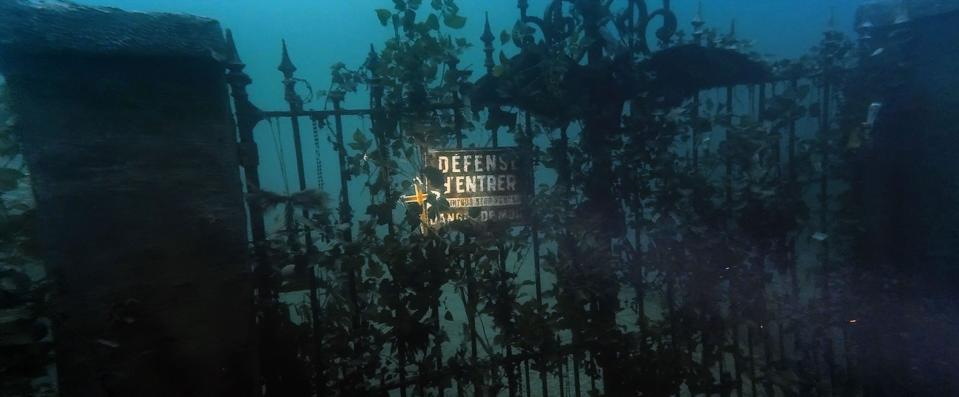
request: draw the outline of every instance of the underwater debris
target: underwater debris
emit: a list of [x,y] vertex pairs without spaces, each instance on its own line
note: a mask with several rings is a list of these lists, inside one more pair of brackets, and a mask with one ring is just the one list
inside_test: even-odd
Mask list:
[[294,276],[296,272],[296,265],[291,264],[283,267],[280,272],[281,276],[285,278],[290,278]]
[[878,102],[874,102],[870,104],[868,110],[866,120],[864,124],[871,130],[874,126],[879,114],[882,108],[882,103]]
[[116,349],[120,347],[120,343],[111,340],[103,339],[97,339],[97,344],[108,347],[114,349]]

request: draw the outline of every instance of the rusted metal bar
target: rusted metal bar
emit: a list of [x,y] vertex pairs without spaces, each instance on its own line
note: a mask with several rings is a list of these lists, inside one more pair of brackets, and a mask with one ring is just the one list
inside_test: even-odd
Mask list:
[[[335,123],[335,143],[338,154],[340,173],[340,183],[339,224],[352,224],[353,211],[350,204],[349,187],[350,174],[347,168],[347,153],[345,147],[341,107],[342,102],[345,98],[345,92],[337,90],[330,93],[330,99],[333,104]],[[357,287],[357,278],[356,269],[347,269],[349,294],[352,308],[352,321],[353,329],[359,329],[359,299]],[[349,242],[353,241],[352,228],[345,228],[342,237],[344,241]]]
[[[249,75],[244,72],[245,65],[239,57],[231,30],[226,29],[226,37],[228,54],[226,63],[227,73],[227,81],[234,104],[234,110],[240,155],[239,160],[244,172],[247,190],[251,187],[260,188],[260,178],[258,170],[259,160],[258,148],[253,136],[254,127],[261,119],[260,110],[250,101],[246,87],[253,82]],[[265,222],[262,207],[247,203],[254,257],[253,271],[254,275],[254,287],[256,291],[256,304],[259,310],[269,309],[276,296],[272,280],[272,270],[265,245],[266,239]],[[264,350],[274,342],[271,336],[275,334],[276,321],[269,321],[273,316],[265,316],[265,321],[259,323],[256,332],[260,360],[258,364],[264,384],[269,387],[279,380],[277,374],[273,369],[280,367],[269,359],[272,355],[264,354]]]
[[[300,117],[307,117],[313,119],[324,119],[328,117],[343,116],[366,116],[371,115],[375,112],[371,109],[344,109],[325,110],[309,110],[305,109],[278,111],[260,111],[259,115],[263,118]],[[459,109],[464,106],[460,103],[438,103],[430,106],[428,110],[440,110]]]
[[[326,384],[323,376],[324,370],[320,357],[322,357],[322,334],[320,330],[320,313],[318,285],[317,278],[313,266],[307,263],[308,258],[305,254],[295,253],[301,260],[297,261],[297,267],[306,267],[309,274],[309,292],[313,345],[312,359],[314,374],[314,390],[316,394],[323,395],[326,391]],[[285,40],[282,44],[282,51],[281,62],[277,69],[283,74],[284,98],[288,102],[291,115],[303,111],[303,101],[294,89],[297,81],[294,77],[296,69],[289,56]],[[290,117],[292,127],[298,179],[298,186],[300,191],[306,191],[305,165],[303,153],[301,132],[298,117]],[[308,227],[303,226],[305,252],[308,253],[314,250],[311,232]],[[298,228],[293,226],[291,207],[288,211],[288,229],[290,243],[295,243],[297,239],[296,235]],[[309,219],[309,211],[305,209],[301,212],[303,217]]]
[[321,119],[337,115],[338,114],[342,116],[362,116],[369,115],[374,112],[370,109],[342,109],[338,111],[334,110],[310,110],[288,111],[262,111],[261,115],[266,118],[295,117],[307,117],[315,119]]

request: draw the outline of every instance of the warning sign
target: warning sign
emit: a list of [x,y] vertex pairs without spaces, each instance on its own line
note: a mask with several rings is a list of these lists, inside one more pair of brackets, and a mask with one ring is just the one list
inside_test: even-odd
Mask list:
[[503,148],[436,150],[429,151],[428,160],[431,166],[442,172],[445,182],[441,190],[449,205],[449,210],[439,213],[435,223],[446,223],[457,220],[472,219],[479,221],[502,221],[519,224],[524,222],[525,209],[532,192],[532,176],[528,160],[521,157],[521,152],[517,147]]

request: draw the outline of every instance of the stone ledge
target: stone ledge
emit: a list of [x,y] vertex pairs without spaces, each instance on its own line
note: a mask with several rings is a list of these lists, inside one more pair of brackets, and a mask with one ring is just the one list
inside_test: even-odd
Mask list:
[[220,62],[225,58],[226,47],[221,28],[216,20],[181,14],[130,12],[114,8],[81,6],[68,1],[12,0],[0,0],[0,49],[4,52],[41,54],[66,52],[84,54],[114,56],[155,56],[197,58]]

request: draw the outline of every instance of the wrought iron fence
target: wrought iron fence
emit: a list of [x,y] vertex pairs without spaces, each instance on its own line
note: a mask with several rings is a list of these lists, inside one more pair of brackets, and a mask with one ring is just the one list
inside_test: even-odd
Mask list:
[[[490,388],[475,374],[484,372],[490,377],[505,375],[509,395],[551,395],[550,390],[561,396],[581,396],[585,387],[581,382],[588,380],[593,391],[603,390],[603,383],[596,384],[603,370],[596,366],[591,348],[604,340],[566,337],[549,348],[516,353],[508,343],[503,354],[483,356],[478,345],[476,281],[469,264],[465,264],[467,331],[463,338],[470,340],[468,365],[452,365],[409,376],[401,365],[399,380],[366,379],[365,394],[379,396],[396,390],[404,396],[409,388],[436,387],[441,394],[451,387],[460,395],[476,395]],[[370,108],[344,109],[345,91],[328,92],[332,110],[307,110],[296,88],[303,80],[297,79],[287,46],[283,42],[280,66],[287,110],[261,110],[251,103],[245,89],[251,82],[236,51],[232,34],[227,31],[231,51],[228,61],[228,80],[232,89],[242,164],[249,190],[260,189],[259,161],[261,157],[254,139],[254,128],[261,122],[290,123],[299,191],[308,190],[301,119],[312,125],[314,156],[320,156],[319,127],[331,124],[339,174],[338,223],[353,225],[354,211],[350,195],[348,155],[344,134],[344,117],[368,118],[375,124],[378,113],[382,111],[382,90],[376,86],[377,76],[370,76]],[[731,119],[739,111],[741,116],[758,118],[770,98],[790,89],[795,90],[799,81],[809,79],[807,75],[783,73],[776,81],[748,87],[731,87],[707,91],[693,96],[692,111],[698,116],[705,97],[717,97],[713,110],[722,108]],[[679,29],[668,0],[663,0],[661,8],[651,12],[645,1],[631,0],[621,18],[626,29],[625,44],[644,55],[651,52],[646,33],[656,19],[663,20],[655,35],[661,47],[669,46]],[[249,206],[252,247],[256,261],[257,298],[261,306],[276,305],[279,293],[275,263],[270,263],[268,248],[268,228],[261,209]],[[747,344],[747,352],[736,351],[728,360],[735,361],[736,381],[724,378],[718,382],[743,393],[743,367],[755,371],[756,348],[764,353],[763,361],[774,362],[777,352],[781,360],[787,355],[786,348],[757,343],[751,327],[740,327],[722,337],[734,339],[737,346]],[[547,45],[555,45],[571,34],[574,22],[562,13],[565,1],[551,1],[543,18],[528,16],[528,1],[519,0],[520,22],[538,30]],[[534,220],[526,227],[532,252],[534,300],[542,305],[544,300],[541,262],[543,241],[538,223]],[[313,351],[306,354],[316,360],[321,354],[323,336],[317,325],[324,320],[318,308],[322,288],[313,275],[304,286],[309,293]],[[464,131],[464,103],[459,93],[449,102],[431,104],[432,111],[450,113],[455,121],[455,147],[463,148],[463,137],[479,131]],[[786,168],[785,174],[795,175],[793,156],[797,156],[797,120],[782,129]],[[487,19],[482,38],[486,73],[494,74],[494,38]],[[696,136],[703,132],[692,130],[689,142],[690,169],[699,169],[702,140]],[[298,230],[288,229],[289,240],[312,248],[314,237],[309,227],[301,224]],[[347,282],[353,311],[361,305],[356,285],[363,282],[363,275],[350,269]],[[709,46],[701,15],[692,20],[692,42]],[[536,123],[533,114],[524,113],[516,127],[531,136]],[[333,380],[315,379],[314,393],[325,396]],[[269,349],[275,342],[272,331],[262,330],[261,351]],[[493,148],[499,145],[499,126],[485,131]],[[820,105],[827,115],[832,111],[826,99],[834,95],[824,88]],[[337,231],[345,242],[353,240],[353,227],[349,226]],[[501,250],[498,255],[501,271],[505,276],[508,256]],[[313,361],[314,377],[320,377],[322,363]],[[323,188],[322,171],[317,163],[317,185]],[[562,139],[569,141],[565,128],[562,132],[550,130],[548,134],[560,133]],[[828,129],[828,116],[819,119],[823,130]],[[725,352],[717,370],[724,374],[723,364],[728,359]],[[756,382],[751,382],[752,395],[759,395]],[[378,62],[376,51],[371,51],[369,62]],[[362,319],[353,317],[354,328],[360,328]],[[743,329],[749,333],[748,342],[741,342]],[[734,26],[724,40],[734,40]],[[458,67],[455,58],[448,65],[453,71]],[[533,390],[534,378],[539,378],[539,390]],[[784,333],[781,329],[775,338],[782,343]],[[824,177],[822,190],[827,191],[828,177]],[[311,214],[304,209],[301,217],[309,219]],[[744,96],[749,104],[735,103]],[[262,321],[261,328],[274,326]],[[524,147],[531,154],[536,147]],[[275,365],[265,360],[264,366]],[[288,210],[287,218],[295,215]]]

